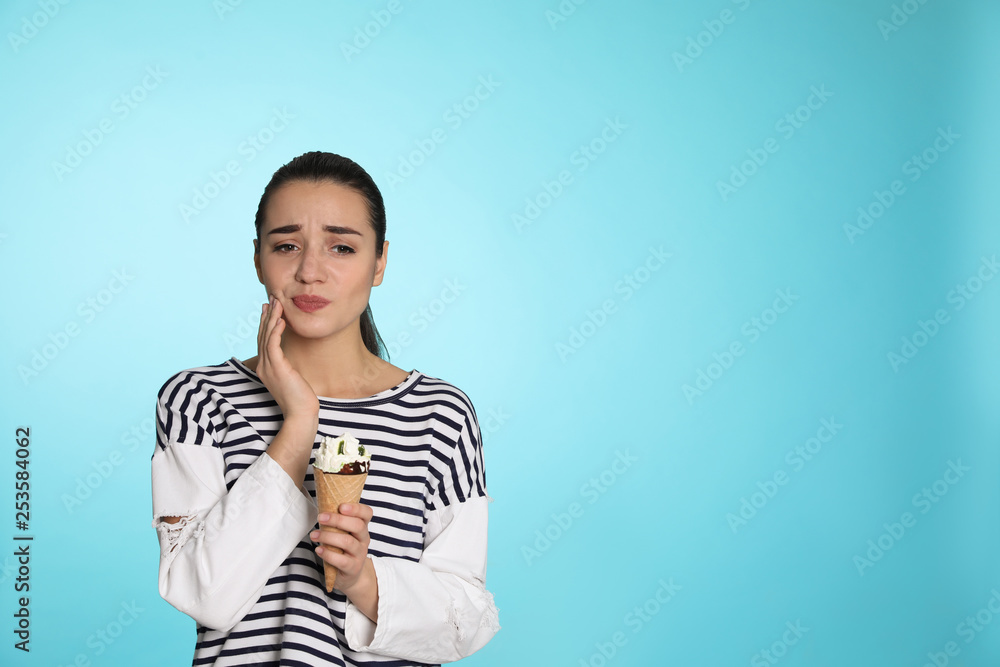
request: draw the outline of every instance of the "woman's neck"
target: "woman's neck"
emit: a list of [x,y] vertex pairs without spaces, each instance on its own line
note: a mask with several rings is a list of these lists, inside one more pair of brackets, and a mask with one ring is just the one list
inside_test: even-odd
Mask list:
[[319,396],[347,398],[370,395],[365,391],[382,375],[384,362],[368,350],[359,334],[344,336],[344,340],[330,339],[309,339],[298,337],[287,329],[282,335],[282,351],[294,369],[299,372]]

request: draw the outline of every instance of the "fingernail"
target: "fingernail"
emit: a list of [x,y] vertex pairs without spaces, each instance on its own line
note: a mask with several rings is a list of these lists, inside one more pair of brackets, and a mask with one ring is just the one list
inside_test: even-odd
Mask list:
[[329,520],[330,518],[330,514],[325,513],[319,515],[318,519],[320,522],[324,522]]

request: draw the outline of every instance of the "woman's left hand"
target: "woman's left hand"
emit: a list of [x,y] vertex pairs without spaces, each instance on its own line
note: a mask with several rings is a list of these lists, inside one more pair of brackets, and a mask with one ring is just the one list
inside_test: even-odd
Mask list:
[[322,530],[312,531],[309,538],[318,543],[317,552],[323,560],[338,569],[335,587],[346,594],[359,580],[366,565],[370,540],[368,525],[374,513],[370,506],[358,503],[344,503],[339,506],[339,513],[320,513],[317,523],[341,529],[343,533]]

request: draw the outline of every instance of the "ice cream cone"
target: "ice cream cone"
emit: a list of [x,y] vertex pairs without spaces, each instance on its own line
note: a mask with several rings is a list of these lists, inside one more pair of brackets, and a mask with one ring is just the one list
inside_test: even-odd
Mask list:
[[[344,474],[330,473],[314,468],[317,502],[319,513],[339,514],[339,505],[343,503],[359,503],[368,472],[357,474]],[[337,569],[324,560],[324,567],[326,587],[327,592],[332,592],[337,574]],[[345,532],[336,528],[320,524],[320,530],[327,532]],[[324,545],[324,549],[330,549],[338,553],[343,553],[340,548]]]

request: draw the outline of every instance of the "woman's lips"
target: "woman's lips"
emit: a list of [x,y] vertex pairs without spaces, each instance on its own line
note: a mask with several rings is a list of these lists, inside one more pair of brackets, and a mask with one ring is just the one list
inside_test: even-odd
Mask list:
[[317,296],[300,295],[300,296],[293,297],[292,301],[299,309],[305,312],[313,312],[322,308],[329,304],[331,302],[324,298]]

